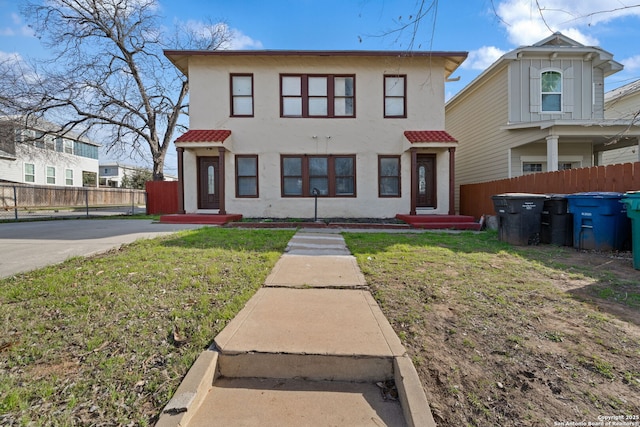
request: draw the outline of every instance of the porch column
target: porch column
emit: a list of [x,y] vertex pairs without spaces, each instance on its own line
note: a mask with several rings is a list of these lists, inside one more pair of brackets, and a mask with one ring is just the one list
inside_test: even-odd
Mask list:
[[416,177],[417,171],[417,148],[410,148],[411,160],[411,168],[410,172],[411,178],[411,187],[410,210],[410,215],[416,215],[417,211],[416,209],[417,203],[416,196],[417,198],[417,181]]
[[219,175],[219,214],[224,215],[226,214],[225,205],[225,151],[226,151],[224,147],[219,147],[218,167]]
[[554,171],[558,171],[558,136],[554,135],[546,136],[547,146],[547,171],[549,172]]
[[640,162],[640,137],[635,139],[637,140],[637,147],[636,152],[637,150],[638,157],[636,161]]
[[177,157],[178,179],[178,203],[177,210],[178,208],[177,214],[185,214],[184,205],[184,191],[183,162],[184,148],[180,147],[177,147]]
[[448,151],[449,151],[449,206],[448,215],[455,215],[455,153],[456,147],[450,147]]

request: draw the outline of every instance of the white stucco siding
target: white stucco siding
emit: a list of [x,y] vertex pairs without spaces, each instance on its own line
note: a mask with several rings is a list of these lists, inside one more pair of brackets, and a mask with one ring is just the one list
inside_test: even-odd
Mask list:
[[[233,133],[223,145],[230,147],[225,156],[225,207],[227,212],[240,213],[247,217],[313,217],[314,202],[312,197],[281,197],[281,154],[329,155],[356,155],[356,197],[319,197],[318,202],[318,216],[326,217],[391,217],[398,213],[408,213],[410,209],[410,154],[404,151],[404,130],[444,130],[444,61],[440,58],[348,57],[267,56],[192,57],[189,64],[190,92],[190,129],[229,129]],[[355,75],[355,118],[280,118],[280,74]],[[230,74],[253,74],[254,117],[230,117]],[[384,75],[406,75],[407,89],[407,118],[383,118]],[[237,198],[235,188],[235,155],[258,155],[259,198]],[[401,155],[401,198],[378,198],[378,155]],[[196,155],[218,155],[217,148],[210,152],[184,150],[185,209],[188,213],[197,211]],[[438,150],[438,210],[433,213],[448,213],[448,151]]]

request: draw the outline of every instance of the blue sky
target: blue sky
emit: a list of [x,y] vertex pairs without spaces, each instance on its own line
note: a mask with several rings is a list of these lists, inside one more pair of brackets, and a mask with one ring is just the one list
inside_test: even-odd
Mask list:
[[[167,27],[180,20],[196,27],[208,20],[225,23],[235,36],[229,48],[237,49],[380,50],[404,50],[410,48],[413,40],[413,50],[468,51],[470,56],[454,74],[460,81],[446,84],[447,99],[455,94],[503,54],[519,46],[535,43],[551,34],[550,30],[559,31],[583,44],[599,46],[614,54],[614,59],[623,64],[626,69],[606,79],[606,91],[640,78],[640,1],[622,0],[496,0],[438,0],[437,11],[431,9],[421,22],[415,37],[411,28],[401,32],[393,32],[416,16],[422,1],[417,0],[158,0],[158,13],[165,17]],[[13,56],[19,60],[34,57],[47,57],[33,33],[26,25],[18,10],[19,0],[0,0],[0,57]],[[174,149],[170,148],[166,173],[172,173]],[[432,5],[432,0],[424,0],[425,7]],[[542,7],[543,20],[536,4]]]

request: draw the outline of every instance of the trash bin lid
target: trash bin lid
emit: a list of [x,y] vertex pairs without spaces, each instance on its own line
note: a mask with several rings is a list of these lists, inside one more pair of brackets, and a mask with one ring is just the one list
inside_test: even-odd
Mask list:
[[631,198],[640,198],[640,191],[629,191],[624,194],[624,197]]
[[555,201],[556,200],[565,200],[567,196],[566,194],[548,194],[545,196],[550,199]]
[[625,194],[617,192],[584,192],[580,193],[569,194],[565,196],[568,198],[620,198]]
[[547,198],[548,196],[543,194],[527,193],[502,193],[504,194],[500,194],[492,196],[492,197],[499,198],[510,198],[517,199],[524,198],[528,199],[533,198]]

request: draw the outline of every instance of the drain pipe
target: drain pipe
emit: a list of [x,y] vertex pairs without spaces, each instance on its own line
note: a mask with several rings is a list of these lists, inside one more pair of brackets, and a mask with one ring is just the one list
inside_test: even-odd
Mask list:
[[314,222],[317,222],[317,206],[319,191],[317,188],[313,188],[312,193],[312,194],[314,197]]

